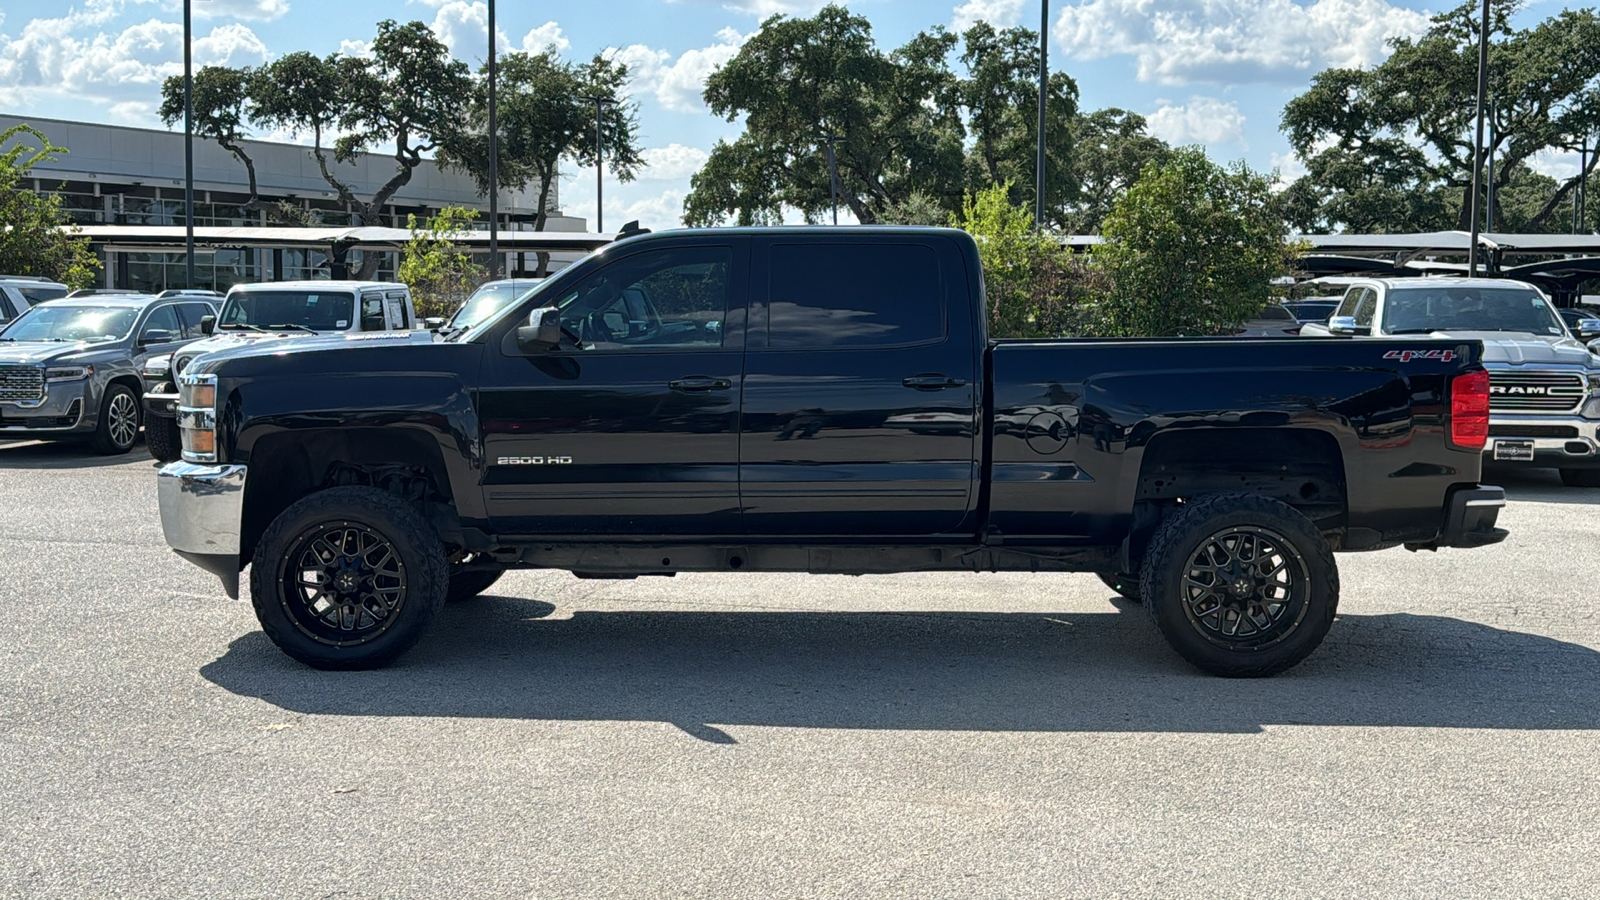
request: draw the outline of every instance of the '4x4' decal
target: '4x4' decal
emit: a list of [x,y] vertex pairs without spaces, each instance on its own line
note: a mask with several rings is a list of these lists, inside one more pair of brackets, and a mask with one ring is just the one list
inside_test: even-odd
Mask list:
[[1403,363],[1416,359],[1430,359],[1448,363],[1457,358],[1454,350],[1444,350],[1435,349],[1431,350],[1394,350],[1384,353],[1384,359],[1396,359]]

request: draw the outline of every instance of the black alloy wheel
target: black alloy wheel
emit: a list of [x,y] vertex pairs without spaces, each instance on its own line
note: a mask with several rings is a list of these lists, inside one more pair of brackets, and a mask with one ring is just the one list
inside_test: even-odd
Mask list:
[[326,669],[366,669],[386,665],[415,644],[444,602],[448,582],[446,553],[431,525],[413,508],[394,495],[371,487],[338,487],[310,495],[294,503],[269,526],[255,549],[251,574],[252,603],[265,633],[288,655],[314,667]]
[[1232,677],[1262,677],[1279,673],[1299,663],[1322,643],[1336,615],[1339,590],[1337,569],[1326,539],[1309,519],[1283,502],[1251,494],[1214,494],[1193,499],[1169,515],[1153,535],[1142,566],[1144,603],[1170,645],[1196,667],[1214,674]]

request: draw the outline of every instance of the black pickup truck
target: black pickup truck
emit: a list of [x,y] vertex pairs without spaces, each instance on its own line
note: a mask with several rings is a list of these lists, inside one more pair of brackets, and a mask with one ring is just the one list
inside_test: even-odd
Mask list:
[[220,576],[231,597],[246,563],[262,628],[289,656],[323,669],[383,666],[414,644],[444,602],[479,594],[508,568],[556,568],[594,579],[707,572],[884,573],[931,570],[1093,572],[1148,609],[1171,646],[1200,669],[1228,676],[1269,676],[1297,664],[1323,640],[1337,611],[1336,551],[1484,546],[1507,536],[1495,523],[1504,492],[1478,484],[1490,399],[1477,341],[989,340],[978,248],[964,232],[944,229],[780,228],[665,232],[622,240],[570,267],[497,316],[434,344],[381,334],[246,346],[198,357],[180,378],[183,459],[159,472],[159,499],[167,542],[184,557]]

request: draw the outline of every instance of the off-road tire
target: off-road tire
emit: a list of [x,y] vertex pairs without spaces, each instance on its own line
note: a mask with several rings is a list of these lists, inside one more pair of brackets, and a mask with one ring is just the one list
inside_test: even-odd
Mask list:
[[[1228,493],[1205,495],[1187,503],[1163,521],[1151,539],[1141,570],[1144,604],[1170,646],[1194,666],[1206,672],[1227,677],[1266,677],[1282,672],[1300,663],[1322,643],[1336,615],[1339,592],[1337,567],[1327,542],[1311,521],[1287,504],[1257,495]],[[1264,545],[1277,548],[1283,562],[1283,579],[1298,579],[1296,588],[1271,588],[1279,582],[1271,579],[1264,595],[1258,579],[1257,594],[1227,595],[1234,604],[1249,604],[1255,598],[1280,595],[1286,600],[1280,604],[1257,602],[1247,623],[1244,613],[1235,611],[1236,634],[1230,638],[1225,631],[1228,607],[1207,597],[1215,596],[1185,578],[1203,572],[1203,563],[1216,556],[1199,557],[1202,547],[1232,535],[1253,536],[1257,553]],[[1259,625],[1257,616],[1271,622],[1254,636],[1241,636],[1236,629],[1243,624]],[[1219,627],[1206,625],[1208,605]],[[1274,619],[1273,605],[1283,611]],[[1214,580],[1224,583],[1219,572]]]
[[1142,603],[1142,594],[1139,576],[1107,572],[1095,572],[1096,576],[1109,588],[1118,595],[1134,603]]
[[172,462],[181,459],[181,439],[176,418],[146,414],[144,421],[144,430],[146,446],[152,457],[160,462]]
[[1561,468],[1559,472],[1562,483],[1570,487],[1600,487],[1600,469],[1587,469]]
[[[369,487],[338,487],[315,493],[295,502],[269,525],[258,544],[252,560],[250,583],[253,605],[264,632],[286,655],[315,668],[331,670],[373,669],[390,664],[418,641],[444,603],[449,582],[446,552],[435,530],[416,510],[392,494]],[[290,571],[306,560],[317,560],[317,536],[341,531],[374,536],[393,556],[379,558],[379,564],[397,568],[400,587],[399,601],[381,618],[367,613],[366,602],[334,600],[328,606],[355,611],[356,627],[367,618],[375,622],[366,637],[352,632],[348,641],[339,639],[342,633],[317,614],[299,586],[305,583]],[[337,560],[372,559],[360,552],[338,556]],[[374,594],[373,605],[381,606]],[[321,583],[334,584],[330,577]]]
[[495,584],[507,570],[504,566],[483,569],[480,564],[473,567],[459,570],[452,564],[450,572],[446,600],[451,603],[461,602],[475,598]]
[[116,455],[128,453],[137,442],[142,409],[139,398],[125,385],[113,383],[107,386],[102,399],[97,426],[90,439],[90,447],[96,453],[102,455]]

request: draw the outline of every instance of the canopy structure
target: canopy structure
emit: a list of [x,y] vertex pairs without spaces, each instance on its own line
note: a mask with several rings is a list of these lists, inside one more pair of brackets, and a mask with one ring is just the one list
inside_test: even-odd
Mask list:
[[[194,231],[196,245],[205,247],[338,248],[344,250],[397,251],[413,237],[409,229],[374,226],[346,227],[221,227],[197,226]],[[77,232],[95,244],[111,249],[143,249],[184,246],[186,233],[184,226],[89,225],[79,227]],[[591,251],[614,241],[617,235],[583,232],[502,231],[496,234],[500,248],[505,251]],[[487,249],[490,237],[487,229],[462,232],[455,242],[477,249]]]

